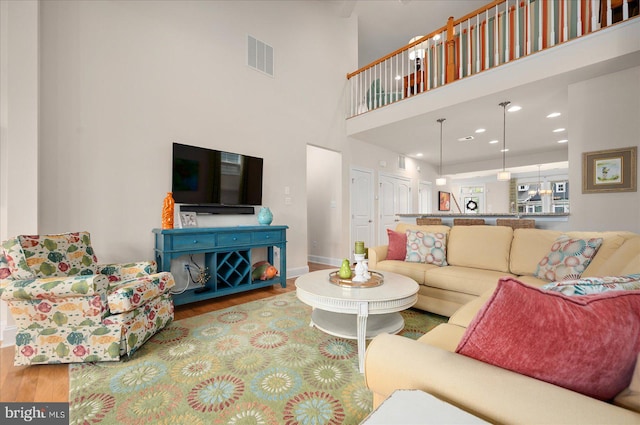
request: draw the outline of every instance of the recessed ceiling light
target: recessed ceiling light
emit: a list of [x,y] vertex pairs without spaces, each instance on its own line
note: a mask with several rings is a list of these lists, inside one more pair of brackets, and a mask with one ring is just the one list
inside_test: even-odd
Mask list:
[[561,139],[563,140],[558,140],[557,143],[567,143],[568,141],[568,139]]
[[507,147],[506,149],[502,149],[499,151],[504,152],[508,152],[509,150]]
[[522,107],[517,105],[513,105],[506,110],[509,112],[514,112],[518,111],[522,109]]
[[554,112],[547,115],[547,118],[553,118],[557,117],[561,115],[562,114],[558,112]]
[[498,140],[493,140],[489,141],[489,144],[495,144],[499,142]]
[[565,131],[565,128],[556,128],[558,129],[554,129],[553,132],[557,133]]
[[475,130],[475,133],[483,133],[487,130],[483,128],[477,128],[479,129]]
[[472,136],[466,136],[458,139],[457,140],[461,142],[465,141],[469,141],[474,140],[474,137]]
[[423,155],[423,153],[418,153],[417,152],[416,157],[422,157]]

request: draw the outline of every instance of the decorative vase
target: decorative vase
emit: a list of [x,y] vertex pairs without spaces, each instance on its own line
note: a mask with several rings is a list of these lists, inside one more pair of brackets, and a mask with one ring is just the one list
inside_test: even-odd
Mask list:
[[260,225],[270,225],[273,219],[273,215],[269,208],[267,207],[262,207],[259,212],[258,215],[258,221]]
[[172,192],[168,192],[164,200],[162,212],[162,229],[174,229],[174,212],[175,202],[172,196]]

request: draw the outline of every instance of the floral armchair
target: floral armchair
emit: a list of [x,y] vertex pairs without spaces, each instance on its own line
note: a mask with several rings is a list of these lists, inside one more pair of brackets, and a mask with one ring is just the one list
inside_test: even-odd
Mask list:
[[156,273],[156,262],[99,265],[92,248],[88,231],[50,235],[22,235],[4,242],[0,248],[0,298],[7,302],[17,327],[14,365],[108,361],[117,361],[122,356],[131,354],[173,319],[173,303],[169,290],[176,283],[169,272]]

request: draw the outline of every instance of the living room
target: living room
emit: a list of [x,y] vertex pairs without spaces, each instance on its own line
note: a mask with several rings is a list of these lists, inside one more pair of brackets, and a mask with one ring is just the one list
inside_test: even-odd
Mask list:
[[[334,237],[318,254],[331,260],[349,256],[349,199],[348,186],[350,166],[378,169],[381,161],[393,165],[398,153],[351,138],[345,129],[344,99],[345,75],[358,68],[358,17],[341,18],[320,2],[154,2],[62,2],[1,2],[2,31],[0,96],[2,128],[2,171],[0,175],[0,240],[19,234],[38,234],[88,230],[101,261],[114,262],[154,258],[152,229],[160,227],[162,202],[171,185],[171,144],[177,142],[258,156],[265,159],[263,203],[273,211],[274,223],[288,226],[288,276],[298,276],[308,271],[309,234],[315,223],[309,219],[309,202],[315,191],[307,186],[308,146],[338,153],[340,178],[334,220],[326,223]],[[570,144],[568,148],[569,178],[574,188],[581,187],[582,152],[638,145],[640,105],[639,37],[628,39],[636,53],[625,53],[631,67],[571,85]],[[624,230],[640,233],[640,192],[585,194],[576,189],[571,197],[570,230]],[[275,77],[269,77],[246,67],[246,35],[251,35],[275,47]],[[3,303],[0,319],[3,343],[11,341],[10,316]],[[434,165],[418,161],[424,179],[435,180],[438,170]],[[216,217],[202,217],[203,224],[216,223]],[[617,46],[604,46],[615,53]]]

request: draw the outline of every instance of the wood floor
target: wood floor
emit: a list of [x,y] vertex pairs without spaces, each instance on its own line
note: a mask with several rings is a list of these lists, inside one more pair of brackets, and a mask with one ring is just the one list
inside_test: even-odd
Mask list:
[[[0,402],[68,402],[69,386],[68,365],[64,364],[49,365],[13,366],[13,360],[14,346],[0,349]],[[283,288],[278,285],[267,288],[260,288],[247,292],[175,307],[175,321],[209,312],[222,309],[295,290],[294,278],[287,280],[287,287]],[[320,264],[309,263],[310,271],[331,268],[333,267]]]

